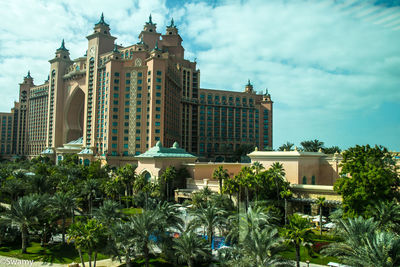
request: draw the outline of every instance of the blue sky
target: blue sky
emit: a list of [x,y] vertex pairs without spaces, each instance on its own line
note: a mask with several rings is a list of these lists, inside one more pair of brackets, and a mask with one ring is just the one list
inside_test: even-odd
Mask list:
[[379,144],[400,152],[400,1],[312,0],[288,1],[284,0],[200,1],[161,0],[101,1],[97,0],[79,1],[1,0],[0,47],[0,111],[8,111],[18,96],[18,85],[29,69],[37,85],[45,80],[49,71],[49,61],[64,38],[72,58],[82,56],[87,48],[86,38],[103,11],[112,34],[118,38],[117,43],[126,46],[138,42],[137,37],[151,12],[160,32],[165,32],[165,27],[173,16],[183,40],[186,58],[197,60],[201,75],[201,87],[241,91],[249,78],[257,91],[268,89],[274,102],[274,148],[288,141],[298,145],[302,140],[319,139],[328,146],[337,145],[343,149],[356,144]]

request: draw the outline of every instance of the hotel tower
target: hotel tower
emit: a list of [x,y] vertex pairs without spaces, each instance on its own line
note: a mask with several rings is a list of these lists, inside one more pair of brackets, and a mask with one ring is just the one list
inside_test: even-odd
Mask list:
[[42,85],[35,85],[29,72],[20,85],[19,98],[11,113],[0,113],[0,138],[2,155],[24,155],[29,157],[44,154],[55,159],[61,159],[64,153],[78,153],[85,162],[98,159],[117,165],[134,160],[134,156],[142,153],[152,147],[159,141],[166,147],[171,147],[176,140],[182,148],[201,158],[224,160],[242,145],[252,145],[262,150],[272,147],[272,103],[269,93],[257,94],[249,80],[242,92],[200,88],[200,72],[195,62],[185,59],[182,39],[173,20],[167,27],[164,34],[157,32],[156,25],[150,16],[139,36],[138,43],[124,47],[116,44],[116,37],[111,35],[110,28],[102,15],[98,23],[94,26],[93,33],[87,36],[88,46],[85,56],[74,59],[70,59],[70,54],[63,40],[54,57],[49,60],[50,68],[48,79]]

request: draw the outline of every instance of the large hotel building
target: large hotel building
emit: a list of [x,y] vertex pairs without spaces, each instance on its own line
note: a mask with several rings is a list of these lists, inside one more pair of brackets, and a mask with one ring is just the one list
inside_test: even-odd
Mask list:
[[171,147],[176,140],[184,149],[200,158],[209,159],[224,159],[242,145],[254,145],[261,150],[272,147],[272,103],[269,93],[257,94],[249,81],[242,92],[207,89],[200,88],[200,72],[197,68],[196,63],[185,59],[182,39],[173,21],[166,28],[166,34],[158,33],[150,16],[139,36],[139,43],[124,47],[115,44],[116,37],[111,35],[109,26],[102,15],[99,22],[95,24],[93,33],[86,37],[88,42],[86,55],[72,60],[63,40],[50,62],[49,78],[42,85],[35,85],[29,72],[20,85],[19,100],[10,113],[0,113],[0,130],[1,154],[5,156],[15,155],[31,157],[42,154],[58,159],[65,153],[78,153],[89,160],[98,159],[104,160],[111,164],[134,160],[134,156],[143,153],[159,141],[166,147]]

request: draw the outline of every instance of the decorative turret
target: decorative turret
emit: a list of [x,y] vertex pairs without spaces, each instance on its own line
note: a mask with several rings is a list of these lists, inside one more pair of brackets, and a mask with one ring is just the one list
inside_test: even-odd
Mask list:
[[153,23],[151,14],[150,13],[149,20],[149,21],[145,23],[144,28],[140,34],[139,35],[140,40],[141,38],[141,42],[143,42],[147,45],[149,49],[153,49],[155,46],[156,41],[160,39],[161,34],[156,32],[156,23]]
[[64,39],[63,39],[60,47],[57,49],[55,55],[56,53],[56,58],[67,59],[69,60],[69,50],[65,48],[65,43]]
[[158,43],[158,39],[155,44],[155,46],[153,50],[152,50],[150,54],[151,56],[152,57],[161,58],[162,54],[162,50],[160,48],[159,50]]
[[271,101],[271,97],[269,93],[268,88],[265,89],[265,94],[263,94],[263,101]]
[[108,35],[110,35],[110,31],[109,24],[106,23],[104,19],[104,15],[102,12],[99,22],[95,24],[94,30],[95,34],[96,32]]
[[109,26],[109,24],[107,24],[104,20],[104,16],[103,11],[100,18],[100,21],[96,24],[94,25],[96,26],[100,24],[102,25]]
[[156,32],[156,23],[153,23],[152,21],[152,17],[150,13],[149,17],[149,21],[145,23],[144,28],[143,32],[144,31],[151,32]]
[[176,35],[178,34],[178,30],[175,24],[174,25],[174,21],[172,17],[170,25],[169,24],[166,28],[166,34],[169,35]]
[[23,77],[27,79],[32,79],[31,74],[30,76],[30,71],[28,71],[27,76]]
[[245,87],[245,92],[250,93],[254,92],[253,91],[253,86],[250,82],[250,80],[249,78],[247,85]]
[[65,48],[65,42],[63,38],[60,48],[57,49],[57,52],[59,50],[68,51],[69,51],[69,50]]
[[158,41],[157,39],[155,46],[153,50],[159,51],[163,51],[160,49],[159,49],[158,45]]

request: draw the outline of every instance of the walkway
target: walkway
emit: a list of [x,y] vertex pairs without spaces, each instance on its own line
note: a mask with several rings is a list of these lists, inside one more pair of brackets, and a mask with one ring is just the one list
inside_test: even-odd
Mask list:
[[[55,264],[41,262],[37,261],[36,262],[31,260],[23,260],[15,258],[0,256],[0,267],[8,267],[12,266],[25,267],[29,266],[34,267],[68,267],[68,264],[59,264],[53,263]],[[99,267],[116,267],[120,265],[119,261],[113,261],[110,259],[103,259],[105,260],[100,260],[96,262],[96,266]],[[85,266],[89,266],[89,262],[85,262]]]
[[[40,262],[36,262],[29,260],[22,260],[8,257],[0,256],[0,267],[5,267],[16,266],[21,267],[25,266],[38,267],[46,267],[44,266],[53,267],[68,267],[68,264],[55,264]],[[110,259],[103,259],[105,260],[100,260],[96,262],[96,266],[99,267],[116,267],[122,264],[118,261],[113,261]],[[323,267],[327,265],[319,265],[310,263],[309,266],[305,263],[301,262],[300,266],[302,267]],[[85,262],[85,266],[89,266],[88,262]]]

